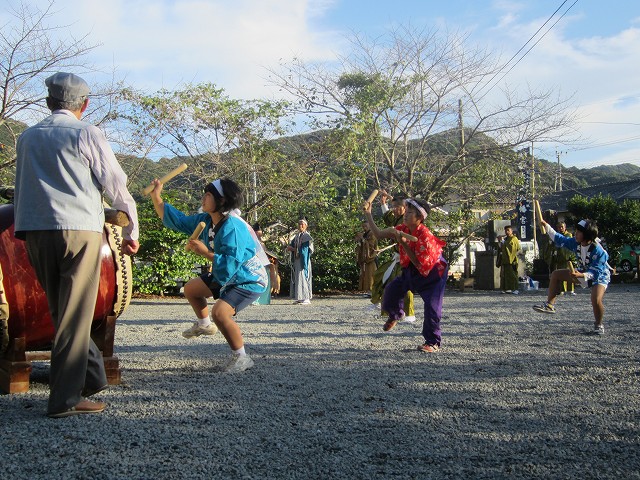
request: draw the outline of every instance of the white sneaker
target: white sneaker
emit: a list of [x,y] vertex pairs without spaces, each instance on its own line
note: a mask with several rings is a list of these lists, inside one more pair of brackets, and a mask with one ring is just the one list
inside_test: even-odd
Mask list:
[[414,316],[405,316],[402,321],[402,323],[413,323],[416,321],[416,317]]
[[253,360],[247,355],[242,355],[232,354],[231,356],[223,366],[222,371],[226,373],[238,373],[246,370],[251,368],[254,364]]
[[204,327],[199,325],[197,320],[192,327],[182,332],[182,336],[185,338],[191,338],[196,337],[202,335],[213,335],[218,332],[217,326],[213,323]]
[[304,305],[308,305],[312,302],[308,299],[306,299],[301,301],[300,300],[299,304]]
[[365,308],[366,311],[375,313],[379,313],[381,309],[380,304],[377,304],[369,303]]
[[512,294],[517,295],[519,294],[519,291],[517,290],[515,290],[511,292]]
[[598,325],[600,326],[594,326],[593,330],[586,332],[592,335],[604,335],[604,326],[602,325]]

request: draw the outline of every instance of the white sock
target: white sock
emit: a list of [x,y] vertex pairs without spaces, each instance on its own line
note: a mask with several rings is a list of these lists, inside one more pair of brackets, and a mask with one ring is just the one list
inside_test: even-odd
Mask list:
[[198,320],[197,321],[199,326],[204,327],[205,327],[211,324],[210,318],[208,316],[203,318],[198,318]]
[[242,347],[236,350],[233,350],[233,353],[236,355],[240,356],[244,356],[246,355],[245,348],[243,345]]

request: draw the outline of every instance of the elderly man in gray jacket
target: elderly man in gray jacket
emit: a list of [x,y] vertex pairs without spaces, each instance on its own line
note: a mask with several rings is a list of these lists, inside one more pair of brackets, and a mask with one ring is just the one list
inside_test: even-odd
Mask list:
[[46,294],[55,329],[54,343],[51,354],[50,391],[47,413],[52,418],[87,413],[98,413],[104,410],[105,403],[83,399],[107,388],[107,379],[101,353],[89,336],[99,286],[104,212],[102,198],[103,192],[111,199],[113,207],[128,214],[131,223],[123,231],[122,252],[131,255],[138,250],[138,223],[136,205],[126,186],[127,178],[102,132],[96,127],[80,120],[88,105],[89,87],[83,79],[71,73],[59,72],[44,80],[48,90],[47,105],[52,113],[41,122],[25,130],[17,142],[15,205],[15,236],[25,241],[29,259]]

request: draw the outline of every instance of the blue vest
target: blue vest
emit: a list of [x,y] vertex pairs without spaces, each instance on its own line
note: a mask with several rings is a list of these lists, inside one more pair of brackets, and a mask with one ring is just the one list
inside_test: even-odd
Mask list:
[[104,223],[104,211],[102,203],[102,188],[93,174],[87,160],[80,155],[79,144],[80,132],[91,125],[64,114],[52,114],[41,122],[25,130],[18,140],[17,147],[15,198],[15,227],[16,237],[24,239],[24,231],[43,230],[77,230],[102,232]]

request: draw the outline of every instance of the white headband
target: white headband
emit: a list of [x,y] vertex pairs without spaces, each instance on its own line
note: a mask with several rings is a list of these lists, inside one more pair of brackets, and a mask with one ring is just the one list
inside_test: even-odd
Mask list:
[[306,225],[308,225],[308,223],[305,219],[301,219],[297,222],[300,223],[301,223],[301,222],[305,224]]
[[405,199],[405,204],[409,204],[416,208],[423,218],[423,220],[427,218],[427,214],[426,210],[422,207],[415,201],[414,200],[409,198],[410,199]]
[[222,187],[220,179],[217,179],[212,182],[213,187],[217,190],[221,197],[224,197],[223,187]]

